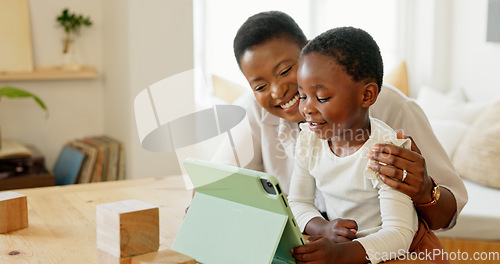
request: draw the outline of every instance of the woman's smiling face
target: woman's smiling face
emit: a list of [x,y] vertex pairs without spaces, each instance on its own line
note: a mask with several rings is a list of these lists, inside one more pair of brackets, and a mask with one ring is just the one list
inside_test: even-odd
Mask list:
[[299,96],[297,88],[297,69],[301,48],[288,38],[284,37],[279,38],[277,37],[255,46],[244,52],[241,57],[240,64],[241,70],[251,87],[253,91],[257,101],[265,110],[274,115],[285,119],[291,122],[299,122],[304,120],[298,109],[299,103]]

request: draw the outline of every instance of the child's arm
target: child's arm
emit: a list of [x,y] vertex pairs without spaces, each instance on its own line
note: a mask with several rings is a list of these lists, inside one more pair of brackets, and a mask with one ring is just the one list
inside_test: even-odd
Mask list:
[[356,239],[363,247],[372,263],[376,263],[397,257],[406,253],[410,246],[418,227],[418,220],[416,212],[410,197],[382,183],[379,187],[379,194],[382,224],[382,229],[375,233]]
[[309,235],[317,236],[321,236],[329,239],[333,242],[337,243],[350,241],[356,238],[356,233],[358,228],[357,224],[354,220],[346,219],[340,219],[340,218],[328,221],[321,217],[315,217],[308,222],[305,228],[305,233]]
[[312,218],[323,218],[314,205],[315,193],[316,189],[314,177],[310,175],[308,171],[298,164],[299,159],[296,159],[290,185],[290,192],[288,196],[290,207],[301,231],[305,232],[306,225]]
[[308,244],[294,248],[292,252],[298,263],[338,263],[359,264],[368,262],[375,263],[395,258],[407,252],[412,241],[418,225],[416,213],[410,198],[400,192],[383,185],[379,192],[382,221],[382,229],[375,233],[349,242],[341,243],[335,243],[328,239],[312,237]]
[[315,193],[316,190],[314,177],[311,176],[307,170],[297,164],[295,165],[290,187],[290,193],[288,197],[289,204],[292,211],[302,232],[311,235],[323,236],[335,242],[346,242],[356,238],[357,224],[355,221],[347,219],[335,219],[329,222],[324,219],[314,205]]

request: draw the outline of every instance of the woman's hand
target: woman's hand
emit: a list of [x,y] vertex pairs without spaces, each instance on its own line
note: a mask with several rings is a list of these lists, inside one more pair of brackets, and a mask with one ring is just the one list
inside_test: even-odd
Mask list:
[[[389,144],[381,144],[375,145],[373,150],[368,153],[368,157],[376,163],[370,163],[370,168],[375,171],[379,172],[379,176],[384,183],[393,188],[408,195],[412,199],[414,203],[426,203],[432,200],[431,196],[433,185],[432,181],[428,175],[424,158],[419,149],[411,137],[407,137],[399,131],[396,136],[401,139],[411,138],[411,150]],[[387,165],[380,164],[379,162],[387,164]]]
[[[434,185],[430,177],[427,173],[425,160],[412,138],[411,150],[406,149],[387,144],[380,144],[372,151],[368,153],[368,157],[376,163],[369,164],[371,169],[378,172],[382,181],[389,186],[399,191],[408,195],[415,204],[425,204],[432,200],[432,193]],[[457,209],[456,199],[453,194],[449,189],[440,186],[441,195],[439,200],[435,205],[424,207],[416,206],[416,210],[425,220],[431,229],[435,230],[448,227],[456,213]],[[399,132],[397,135],[400,139],[410,138]],[[388,165],[379,164],[378,161],[386,164]]]

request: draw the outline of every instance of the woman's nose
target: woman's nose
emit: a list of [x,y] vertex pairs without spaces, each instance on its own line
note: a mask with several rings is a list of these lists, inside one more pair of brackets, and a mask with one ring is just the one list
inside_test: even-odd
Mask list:
[[287,89],[286,90],[286,85],[274,84],[272,84],[271,89],[271,97],[274,99],[278,99],[283,97],[286,93]]

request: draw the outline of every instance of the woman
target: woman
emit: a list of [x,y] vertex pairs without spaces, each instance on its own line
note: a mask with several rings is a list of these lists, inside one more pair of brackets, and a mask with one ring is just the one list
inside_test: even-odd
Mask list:
[[[290,178],[292,174],[295,142],[298,131],[298,123],[304,120],[298,110],[298,96],[296,74],[300,52],[307,42],[305,35],[292,18],[286,14],[278,11],[259,13],[250,17],[239,29],[234,40],[234,53],[240,69],[250,85],[254,96],[239,98],[238,103],[246,108],[252,134],[254,156],[246,168],[267,172],[277,177],[281,184],[284,192],[288,194]],[[418,105],[392,86],[383,85],[377,102],[370,111],[370,115],[387,123],[395,130],[404,132],[397,135],[401,138],[406,138],[405,133],[412,136],[412,151],[390,145],[381,145],[371,152],[371,159],[388,165],[379,164],[372,169],[379,172],[381,180],[389,186],[410,196],[418,212],[427,222],[433,230],[453,227],[457,216],[467,201],[467,194],[463,184],[446,154],[433,133],[426,116]],[[336,219],[339,242],[354,238],[346,235],[345,228],[356,228],[354,221]],[[231,163],[232,151],[219,151],[214,160],[223,163]]]

